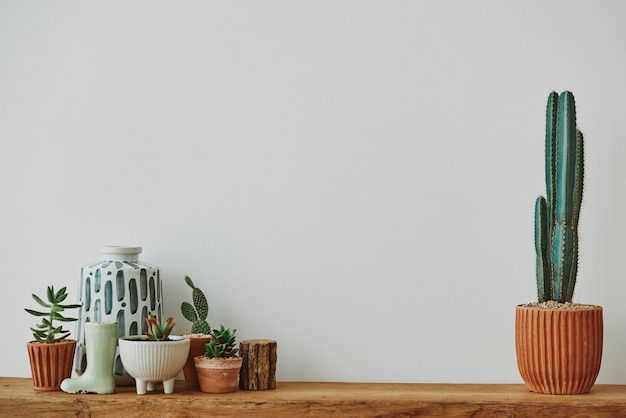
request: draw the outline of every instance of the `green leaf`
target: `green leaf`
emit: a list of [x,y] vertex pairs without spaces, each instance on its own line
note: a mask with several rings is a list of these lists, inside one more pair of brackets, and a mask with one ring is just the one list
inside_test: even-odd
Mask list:
[[37,316],[47,316],[48,314],[49,313],[45,313],[36,311],[26,308],[25,307],[25,311],[32,315]]
[[53,319],[63,322],[70,322],[77,321],[77,318],[73,318],[65,317],[59,315],[59,317]]
[[47,308],[51,308],[52,306],[52,305],[45,302],[40,298],[37,295],[33,294],[32,295],[33,299],[40,305]]
[[55,303],[59,304],[64,301],[67,297],[68,296],[66,292],[65,294],[65,290],[66,288],[64,287],[56,294],[54,299]]

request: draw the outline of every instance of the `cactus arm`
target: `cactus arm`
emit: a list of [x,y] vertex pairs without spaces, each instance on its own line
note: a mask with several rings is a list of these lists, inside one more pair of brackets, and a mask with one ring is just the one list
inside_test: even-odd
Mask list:
[[202,290],[198,288],[194,288],[192,292],[192,300],[198,314],[198,318],[202,320],[206,320],[208,315],[208,311],[209,309],[207,300]]
[[551,299],[551,290],[550,267],[547,250],[548,246],[548,227],[547,223],[548,219],[546,199],[542,196],[537,198],[535,206],[535,237],[536,259],[536,267],[537,287],[538,299],[540,303]]
[[572,225],[572,221],[576,202],[574,202],[574,192],[576,168],[577,136],[575,106],[573,95],[569,92],[563,92],[559,100],[558,109],[557,140],[556,149],[557,178],[556,179],[557,190],[556,199],[556,222]]
[[548,220],[548,227],[551,229],[555,222],[555,207],[554,203],[556,199],[555,195],[557,186],[556,183],[556,163],[557,127],[558,111],[559,95],[554,91],[549,94],[546,110],[546,124],[545,147],[545,162],[546,190],[547,208],[550,212],[550,216]]
[[194,322],[198,320],[198,316],[195,309],[193,307],[190,303],[186,302],[182,302],[181,307],[181,312],[186,319],[192,322]]
[[188,286],[190,286],[193,290],[195,287],[195,286],[192,280],[189,276],[185,276],[185,278],[184,279]]
[[573,198],[575,206],[572,222],[572,226],[577,227],[580,215],[580,211],[582,203],[583,191],[584,169],[584,138],[582,133],[577,130],[576,133],[576,147],[575,168]]
[[574,240],[574,247],[572,251],[572,258],[569,264],[570,271],[569,272],[570,281],[568,282],[568,286],[565,290],[565,295],[564,301],[571,302],[573,298],[574,290],[576,281],[578,262],[578,236]]
[[558,109],[556,156],[556,183],[555,220],[553,227],[552,256],[554,298],[560,302],[571,302],[576,276],[572,276],[577,270],[577,222],[582,196],[582,180],[576,178],[577,175],[582,176],[583,171],[582,164],[582,147],[582,135],[577,135],[574,97],[570,92],[563,92],[559,98]]
[[583,191],[584,165],[584,141],[583,134],[577,130],[576,133],[576,146],[574,185],[572,201],[574,206],[571,223],[568,231],[571,235],[571,243],[572,248],[569,254],[570,261],[568,266],[569,270],[569,278],[564,299],[565,301],[572,302],[577,274],[579,245],[578,242],[578,222],[579,222]]

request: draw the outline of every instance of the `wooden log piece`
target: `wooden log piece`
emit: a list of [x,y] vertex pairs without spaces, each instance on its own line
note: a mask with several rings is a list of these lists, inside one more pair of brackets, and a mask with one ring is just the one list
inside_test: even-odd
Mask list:
[[243,390],[263,390],[274,389],[276,385],[277,342],[272,340],[255,339],[240,342],[240,356],[244,359],[240,373],[239,387]]

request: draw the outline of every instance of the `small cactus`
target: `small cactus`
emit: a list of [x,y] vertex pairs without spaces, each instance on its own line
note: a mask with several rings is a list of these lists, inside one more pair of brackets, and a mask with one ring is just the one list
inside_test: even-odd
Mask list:
[[583,152],[583,136],[576,126],[576,116],[574,96],[567,90],[559,96],[555,91],[549,94],[546,115],[546,197],[540,195],[535,202],[535,243],[537,259],[536,267],[538,302],[543,302],[551,300],[564,303],[572,301],[576,279],[578,262],[578,224],[582,199],[584,163]]
[[202,290],[196,287],[190,277],[185,276],[185,281],[192,290],[192,299],[193,305],[186,301],[181,304],[181,312],[186,319],[192,322],[192,326],[191,333],[196,334],[211,334],[211,328],[207,320],[209,308],[207,300]]

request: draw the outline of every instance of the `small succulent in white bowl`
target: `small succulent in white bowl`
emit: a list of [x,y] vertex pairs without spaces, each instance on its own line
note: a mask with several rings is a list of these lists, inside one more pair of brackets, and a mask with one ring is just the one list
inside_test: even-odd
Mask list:
[[144,336],[119,337],[119,350],[121,359],[125,369],[135,379],[137,394],[141,395],[154,390],[157,383],[162,382],[165,394],[173,393],[175,378],[182,369],[187,359],[189,351],[189,337],[170,335],[174,324],[172,316],[163,323],[150,313],[146,321],[148,325],[148,330]]

